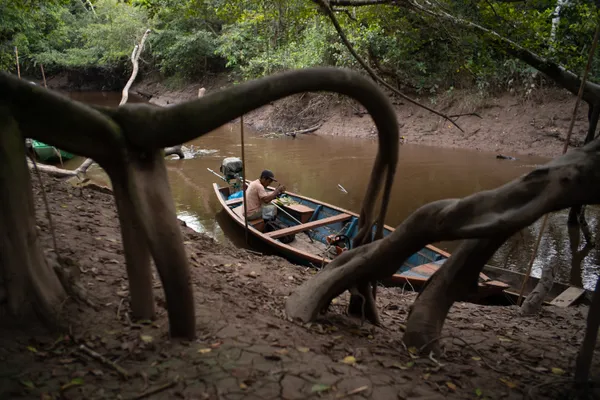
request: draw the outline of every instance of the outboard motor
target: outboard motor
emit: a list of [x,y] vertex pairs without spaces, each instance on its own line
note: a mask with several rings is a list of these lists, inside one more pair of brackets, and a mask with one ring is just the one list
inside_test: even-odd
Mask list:
[[242,160],[237,157],[228,157],[222,160],[222,164],[220,170],[229,185],[230,189],[230,199],[233,194],[241,191],[242,187],[242,181],[243,167]]

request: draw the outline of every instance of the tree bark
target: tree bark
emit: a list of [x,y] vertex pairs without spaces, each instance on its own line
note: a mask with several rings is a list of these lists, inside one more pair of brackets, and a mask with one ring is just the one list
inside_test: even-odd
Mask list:
[[154,301],[152,275],[150,263],[150,253],[148,245],[144,240],[140,241],[140,232],[144,230],[140,218],[140,214],[132,200],[132,195],[125,172],[111,174],[112,178],[113,192],[115,197],[121,229],[122,238],[126,262],[126,267],[128,278],[132,315],[133,319],[144,320],[150,320],[155,318],[155,305]]
[[427,352],[432,351],[437,353],[439,349],[439,338],[448,312],[455,301],[467,292],[477,291],[479,274],[488,260],[510,236],[497,236],[486,239],[477,239],[465,240],[460,246],[428,281],[416,299],[407,318],[407,328],[403,337],[404,343],[409,347],[414,346]]
[[546,297],[552,288],[557,271],[557,264],[553,263],[547,263],[543,268],[539,282],[526,298],[523,303],[519,311],[520,315],[525,316],[529,316],[536,315],[540,311]]
[[134,198],[134,206],[138,210],[147,238],[147,242],[159,274],[165,293],[169,318],[171,337],[183,337],[192,340],[195,336],[195,308],[187,258],[171,192],[169,188],[167,172],[165,166],[162,151],[155,150],[151,152],[131,154],[130,161],[127,166],[128,170],[129,189]]
[[6,108],[0,107],[0,268],[10,313],[21,318],[34,309],[43,320],[53,326],[59,324],[59,310],[66,297],[66,293],[54,271],[49,267],[41,250],[35,226],[35,212],[30,177],[26,162],[24,139],[20,134],[16,122]]

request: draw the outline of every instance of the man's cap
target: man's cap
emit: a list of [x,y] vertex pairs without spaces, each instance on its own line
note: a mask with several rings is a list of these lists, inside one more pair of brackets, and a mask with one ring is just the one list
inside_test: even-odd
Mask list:
[[274,175],[272,171],[268,170],[263,170],[261,174],[260,178],[267,178],[272,180],[276,182],[278,181],[274,178]]

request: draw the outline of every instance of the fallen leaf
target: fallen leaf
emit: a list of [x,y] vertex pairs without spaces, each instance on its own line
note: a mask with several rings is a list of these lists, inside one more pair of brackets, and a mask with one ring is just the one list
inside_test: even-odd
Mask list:
[[212,351],[210,348],[202,348],[198,350],[198,353],[204,354],[208,353]]
[[277,350],[276,353],[283,355],[285,355],[289,353],[290,352],[286,349],[279,349],[281,350]]
[[474,357],[473,355],[472,360],[478,361],[481,361],[481,357],[475,356]]
[[33,389],[35,388],[35,386],[33,382],[29,380],[21,380],[20,383],[24,386],[28,388]]
[[418,358],[418,350],[417,348],[413,346],[414,347],[409,347],[408,350],[409,354],[413,359]]
[[449,382],[446,382],[447,387],[454,391],[456,391],[457,388],[455,384],[451,382],[447,381]]
[[151,343],[153,341],[153,337],[149,335],[141,335],[140,337],[143,342],[147,343]]
[[517,384],[514,383],[506,378],[500,378],[500,381],[504,383],[510,388],[512,389],[517,387]]
[[311,350],[307,347],[298,347],[297,349],[299,352],[306,353],[310,351]]
[[240,389],[244,390],[248,388],[248,386],[244,383],[243,382],[239,384]]
[[498,336],[499,341],[504,342],[512,342],[512,340],[503,336]]
[[479,397],[481,397],[483,393],[482,393],[481,389],[477,388],[475,390],[475,394]]
[[560,375],[564,375],[565,373],[566,372],[562,369],[557,367],[552,367],[554,368],[551,368],[552,373],[555,374]]
[[342,362],[349,365],[354,365],[356,362],[356,358],[353,356],[346,356],[343,360]]
[[32,352],[35,353],[37,353],[37,349],[35,347],[31,346],[27,346],[27,349]]
[[411,361],[409,362],[408,362],[404,365],[400,363],[396,362],[392,362],[391,364],[387,365],[387,368],[394,368],[402,370],[407,370],[413,366],[414,364],[415,363]]
[[82,378],[74,378],[68,383],[62,386],[61,385],[61,390],[63,391],[74,386],[83,385],[84,382]]
[[316,393],[318,393],[326,391],[331,389],[332,388],[328,385],[324,384],[314,384],[311,389],[311,392]]
[[431,374],[429,373],[427,373],[423,375],[423,379],[425,380],[429,379],[429,378]]

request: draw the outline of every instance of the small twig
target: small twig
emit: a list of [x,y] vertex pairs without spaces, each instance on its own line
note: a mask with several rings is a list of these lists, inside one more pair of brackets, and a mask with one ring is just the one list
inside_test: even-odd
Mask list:
[[260,256],[264,256],[264,254],[263,253],[248,249],[245,249],[246,252]]
[[369,386],[365,385],[352,390],[348,392],[341,394],[339,394],[335,397],[338,398],[338,399],[350,396],[356,394],[360,393],[369,389]]
[[169,382],[150,390],[144,392],[136,396],[130,398],[130,400],[136,400],[144,398],[163,391],[171,388],[177,384],[179,379],[178,380],[178,376],[176,378]]
[[462,116],[473,116],[477,117],[481,119],[483,119],[478,113],[474,112],[470,113],[464,113],[458,114],[448,115],[449,118],[455,118],[457,119]]
[[472,350],[478,355],[487,367],[496,372],[502,374],[507,375],[507,372],[497,369],[487,362],[480,352],[462,338],[452,335],[448,335],[444,336],[440,336],[431,340],[425,344],[419,349],[419,354],[427,347],[433,343],[442,339],[450,338],[459,340],[463,342],[465,346],[469,347]]
[[332,22],[341,40],[352,55],[374,80],[378,82],[393,92],[410,102],[422,108],[447,120],[462,132],[465,132],[460,126],[449,117],[442,113],[428,107],[420,103],[399,91],[376,74],[376,73],[354,49],[352,45],[347,38],[339,23],[329,2],[325,0],[313,0],[320,5]]
[[90,349],[84,345],[80,345],[78,349],[91,357],[109,366],[118,372],[122,377],[126,379],[129,377],[129,373],[123,368],[119,366],[113,362],[107,359],[100,354]]
[[42,198],[45,205],[51,236],[53,241],[53,245],[55,253],[58,261],[59,258],[58,247],[53,223],[50,211],[49,205],[45,191],[45,187],[34,156],[30,157],[32,162],[41,187]]

